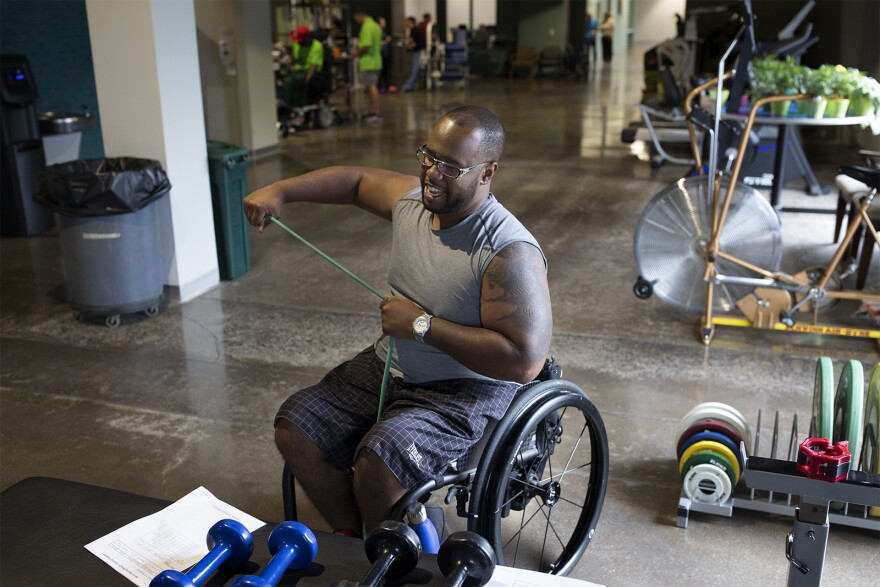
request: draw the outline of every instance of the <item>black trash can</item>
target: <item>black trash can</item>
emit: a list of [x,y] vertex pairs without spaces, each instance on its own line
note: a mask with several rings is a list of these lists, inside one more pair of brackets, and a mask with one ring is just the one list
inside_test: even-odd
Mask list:
[[149,316],[158,315],[164,284],[157,201],[170,191],[171,184],[158,161],[125,157],[112,159],[81,160],[49,166],[39,179],[35,200],[52,208],[55,213],[60,237],[65,296],[77,317],[103,316],[107,325],[114,326],[121,324],[120,315],[141,312]]

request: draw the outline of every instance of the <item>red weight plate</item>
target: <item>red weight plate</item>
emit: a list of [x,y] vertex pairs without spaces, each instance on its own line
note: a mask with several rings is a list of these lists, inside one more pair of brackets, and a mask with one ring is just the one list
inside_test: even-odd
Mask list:
[[683,443],[694,434],[707,430],[717,432],[725,435],[732,440],[738,448],[742,439],[735,429],[729,424],[720,420],[705,419],[694,423],[686,430],[678,440],[676,451],[680,452]]

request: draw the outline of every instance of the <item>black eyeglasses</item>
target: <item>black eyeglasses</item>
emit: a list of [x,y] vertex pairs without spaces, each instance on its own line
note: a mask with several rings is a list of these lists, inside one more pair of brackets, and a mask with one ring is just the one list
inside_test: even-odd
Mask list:
[[462,168],[439,160],[426,151],[426,145],[423,145],[417,149],[416,154],[418,160],[422,166],[427,167],[435,166],[440,173],[445,176],[456,179],[472,170],[489,164],[489,161],[472,166]]

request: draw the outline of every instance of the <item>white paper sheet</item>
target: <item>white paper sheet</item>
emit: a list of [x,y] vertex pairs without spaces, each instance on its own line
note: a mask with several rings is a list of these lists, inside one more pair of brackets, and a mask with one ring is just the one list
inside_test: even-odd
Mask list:
[[183,571],[202,559],[208,552],[206,541],[207,532],[214,524],[222,519],[233,519],[241,523],[252,533],[265,523],[219,500],[202,486],[157,513],[133,522],[84,546],[90,551],[138,586],[147,587],[152,579],[163,570],[170,569]]
[[603,586],[585,581],[572,578],[559,576],[502,566],[496,566],[492,576],[486,587],[603,587]]

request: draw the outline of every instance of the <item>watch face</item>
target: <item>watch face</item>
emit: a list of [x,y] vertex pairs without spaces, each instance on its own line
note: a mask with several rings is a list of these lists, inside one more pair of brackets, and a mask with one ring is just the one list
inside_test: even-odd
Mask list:
[[427,319],[423,315],[415,320],[415,330],[421,334],[424,334],[427,329],[428,323]]

